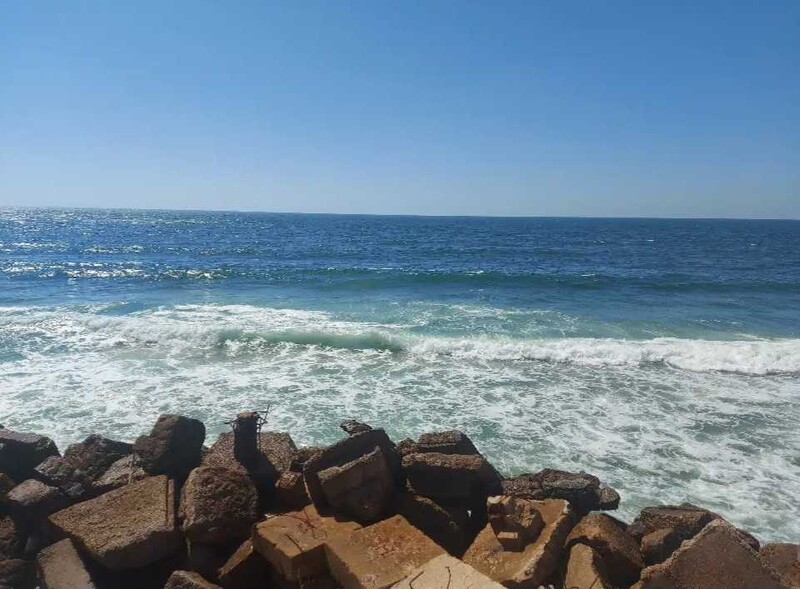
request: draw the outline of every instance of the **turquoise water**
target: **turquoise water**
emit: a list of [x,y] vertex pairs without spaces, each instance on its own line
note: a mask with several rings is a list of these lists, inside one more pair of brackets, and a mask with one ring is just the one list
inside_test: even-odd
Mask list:
[[713,508],[767,540],[800,539],[800,222],[669,220],[438,218],[128,211],[0,209],[0,424],[52,434],[61,447],[95,432],[129,440],[148,428],[160,412],[177,411],[203,419],[214,436],[238,410],[271,406],[270,426],[291,431],[298,443],[327,443],[339,437],[337,422],[353,416],[385,427],[396,440],[436,428],[463,428],[499,468],[511,474],[548,466],[593,471],[623,494],[622,516],[630,518],[644,504],[689,500]]

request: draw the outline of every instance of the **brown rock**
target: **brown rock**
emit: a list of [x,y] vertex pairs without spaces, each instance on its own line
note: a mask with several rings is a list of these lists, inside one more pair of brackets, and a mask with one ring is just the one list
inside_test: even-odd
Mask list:
[[598,493],[598,509],[606,511],[618,509],[621,499],[619,493],[614,489],[610,487],[602,487]]
[[326,574],[328,570],[324,547],[324,543],[340,536],[348,538],[357,530],[361,528],[360,524],[320,514],[312,504],[300,511],[269,517],[255,526],[252,539],[255,550],[271,564],[280,578],[289,582],[296,582]]
[[789,587],[800,587],[800,545],[796,544],[782,543],[765,544],[760,550],[760,554],[762,561],[772,568],[780,577],[785,585]]
[[644,536],[641,541],[640,548],[644,563],[648,566],[662,562],[668,558],[680,545],[683,540],[673,528],[664,528],[650,533]]
[[148,476],[144,471],[136,462],[136,457],[133,455],[128,455],[114,462],[94,483],[94,488],[96,492],[100,494],[146,478]]
[[628,533],[639,541],[646,535],[661,529],[671,529],[681,540],[690,539],[714,519],[714,515],[707,510],[689,505],[676,506],[667,505],[663,506],[644,507],[628,529]]
[[475,569],[459,560],[448,555],[441,555],[436,557],[414,570],[404,579],[394,585],[392,589],[443,589],[447,588],[456,589],[503,589],[503,586],[493,581]]
[[301,509],[310,503],[310,499],[306,490],[304,478],[301,473],[289,471],[280,475],[275,488],[275,495],[276,501],[280,507],[296,510]]
[[87,437],[83,442],[69,446],[64,454],[64,458],[77,469],[83,471],[87,477],[93,481],[102,475],[117,461],[126,456],[131,454],[132,444],[108,439],[96,434]]
[[502,494],[525,499],[542,500],[547,498],[541,486],[541,482],[534,474],[523,474],[510,478],[506,478],[501,481],[501,486]]
[[0,561],[16,559],[22,556],[24,545],[24,539],[20,534],[16,525],[11,517],[0,516]]
[[41,589],[95,589],[95,583],[71,540],[65,539],[49,546],[41,551],[37,558],[36,563]]
[[0,471],[5,473],[16,482],[20,482],[33,476],[35,467],[50,456],[59,455],[56,445],[50,438],[30,433],[23,433],[5,429],[0,429]]
[[279,475],[290,470],[293,460],[297,452],[297,447],[289,434],[285,432],[275,432],[267,431],[260,434],[260,448]]
[[384,515],[393,493],[393,479],[384,454],[379,447],[375,447],[373,451],[357,459],[340,466],[335,466],[319,471],[318,475],[327,504],[343,514],[363,524],[375,522]]
[[6,497],[11,511],[18,520],[33,523],[66,506],[69,502],[68,498],[56,487],[52,487],[34,479],[28,479],[11,490]]
[[436,557],[445,554],[445,551],[401,516],[397,515],[352,533],[349,538],[341,537],[327,541],[325,548],[331,574],[343,587],[363,589],[381,589],[388,588],[403,579],[416,568]]
[[179,569],[196,572],[208,580],[216,582],[219,568],[224,564],[229,556],[232,549],[231,545],[220,545],[199,543],[186,540],[186,556],[185,561],[180,563]]
[[219,586],[212,583],[203,578],[200,574],[192,571],[174,571],[168,580],[163,589],[221,589]]
[[258,495],[253,483],[247,475],[221,467],[201,467],[193,470],[186,481],[182,491],[183,531],[187,538],[195,542],[218,544],[241,541],[250,535],[250,530],[258,517]]
[[345,431],[349,435],[353,435],[364,432],[372,430],[373,428],[367,424],[353,419],[343,421],[340,425],[340,428]]
[[7,560],[0,560],[0,586],[4,589],[33,589],[36,585],[36,574],[35,567],[33,562],[17,559],[11,559]]
[[539,500],[547,498],[568,500],[575,510],[580,513],[586,513],[596,510],[612,510],[618,507],[620,499],[619,494],[613,489],[609,487],[601,487],[599,479],[594,476],[583,472],[575,473],[552,469],[545,469],[533,474],[524,474],[509,478],[502,481],[502,493],[522,498]]
[[568,502],[563,500],[543,500],[535,503],[546,525],[535,541],[527,546],[522,552],[505,551],[497,539],[491,526],[487,524],[475,539],[461,559],[495,581],[508,587],[534,588],[546,582],[557,568],[564,542],[574,523],[574,513]]
[[766,563],[743,539],[735,528],[723,520],[714,520],[706,526],[694,537],[686,541],[664,562],[644,569],[641,574],[640,582],[635,586],[640,589],[663,588],[668,587],[678,589],[776,589],[784,588],[779,577]]
[[91,490],[91,482],[87,476],[82,471],[77,469],[69,462],[64,458],[52,455],[35,468],[37,478],[50,486],[59,488],[68,497],[72,500],[79,500],[86,496]]
[[219,570],[219,583],[225,589],[261,589],[268,586],[269,571],[266,561],[255,551],[251,540],[246,540]]
[[72,506],[50,516],[50,522],[56,531],[72,539],[102,565],[111,570],[124,570],[142,567],[159,560],[176,550],[180,545],[180,535],[175,525],[173,484],[164,475],[148,478],[112,491],[93,499]]
[[534,541],[544,527],[544,521],[536,506],[535,501],[506,496],[494,496],[487,499],[487,509],[489,522],[499,542],[504,550],[511,550],[522,551],[525,546]]
[[431,453],[408,454],[401,460],[410,484],[415,493],[436,499],[450,500],[457,499],[467,499],[477,496],[485,496],[496,494],[500,489],[500,481],[491,465],[481,455],[466,455]]
[[140,463],[145,472],[152,475],[165,474],[182,480],[195,467],[200,464],[205,433],[205,426],[201,421],[178,415],[162,415],[157,420],[149,436],[142,436],[136,440],[133,452],[139,456]]
[[404,492],[396,495],[394,505],[396,512],[438,544],[453,556],[461,556],[467,547],[469,539],[467,530],[468,524],[468,515],[465,509],[447,508],[439,505],[429,498]]
[[601,557],[594,549],[587,545],[581,544],[574,544],[569,551],[569,554],[564,583],[564,587],[570,589],[611,589],[612,585],[606,581],[607,574]]
[[644,565],[638,544],[634,538],[627,533],[625,524],[606,514],[600,513],[592,513],[582,518],[573,529],[567,538],[566,545],[567,549],[578,543],[590,546],[601,556],[606,566],[608,578],[612,585],[623,587],[629,586],[639,578],[639,574]]
[[417,443],[417,452],[424,453],[430,452],[446,454],[474,455],[479,453],[476,447],[467,435],[457,430],[445,431],[421,434]]
[[289,471],[302,473],[305,463],[318,456],[324,451],[324,447],[311,446],[298,449],[298,450],[292,460]]
[[396,446],[396,450],[399,457],[402,458],[408,454],[419,453],[419,448],[417,444],[414,440],[408,438],[400,441]]

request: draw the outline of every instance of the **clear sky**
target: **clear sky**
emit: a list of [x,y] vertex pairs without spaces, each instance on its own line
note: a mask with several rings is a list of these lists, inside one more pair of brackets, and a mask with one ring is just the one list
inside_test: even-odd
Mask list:
[[800,0],[540,1],[308,1],[28,1],[0,0],[0,205],[90,206],[363,213],[515,215],[800,217]]

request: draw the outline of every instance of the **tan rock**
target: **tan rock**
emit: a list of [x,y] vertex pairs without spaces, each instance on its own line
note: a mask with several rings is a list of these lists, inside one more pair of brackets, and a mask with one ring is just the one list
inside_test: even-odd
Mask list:
[[535,541],[528,545],[520,552],[505,551],[498,541],[491,526],[487,524],[475,539],[464,555],[462,560],[498,583],[509,587],[534,588],[544,583],[556,569],[564,543],[574,523],[574,514],[567,500],[556,499],[533,502],[544,520],[545,526]]
[[648,566],[662,562],[668,558],[680,545],[682,540],[678,533],[672,528],[664,528],[650,533],[641,538],[640,549],[645,565]]
[[534,541],[544,527],[544,521],[533,501],[509,496],[494,496],[487,499],[487,509],[489,522],[504,550],[522,550],[528,544]]
[[268,586],[268,566],[265,560],[255,551],[251,540],[247,540],[242,544],[219,570],[219,583],[225,589],[261,589]]
[[428,498],[410,493],[397,493],[394,499],[394,509],[396,513],[403,516],[414,526],[419,529],[453,556],[460,557],[467,548],[468,540],[467,526],[469,517],[466,509],[450,508],[443,507]]
[[569,551],[569,555],[564,582],[564,587],[570,589],[609,589],[613,586],[605,580],[607,575],[603,561],[599,554],[590,546],[583,544],[574,544]]
[[401,516],[397,515],[388,519],[354,532],[348,537],[340,537],[326,541],[325,550],[331,574],[342,586],[351,589],[382,589],[390,587],[403,579],[416,568],[436,557],[445,554],[444,550]]
[[95,589],[95,583],[71,540],[65,539],[49,546],[38,553],[36,562],[41,589]]
[[364,524],[375,522],[383,516],[392,497],[394,486],[394,482],[384,453],[376,446],[373,451],[341,466],[334,466],[320,471],[318,475],[327,503],[337,511]]
[[459,560],[448,555],[441,555],[431,560],[414,570],[404,579],[394,585],[392,589],[444,589],[448,587],[452,589],[502,589],[503,586],[493,581],[475,569]]
[[252,539],[255,550],[273,566],[280,577],[292,583],[326,574],[328,570],[324,547],[325,543],[340,536],[349,537],[363,526],[355,522],[342,520],[326,515],[321,515],[312,504],[300,511],[269,517],[255,526]]
[[634,538],[627,533],[625,524],[604,513],[592,513],[582,518],[569,534],[566,543],[567,549],[577,543],[589,545],[601,556],[606,567],[609,582],[613,585],[620,587],[626,587],[637,581],[644,565],[638,544]]
[[218,586],[208,581],[199,574],[191,571],[174,571],[168,580],[163,589],[222,589]]
[[668,588],[683,589],[777,589],[785,587],[778,576],[767,564],[765,560],[749,546],[735,528],[723,520],[714,520],[692,539],[686,541],[664,562],[642,570],[640,582],[635,586],[639,589]]
[[645,507],[629,527],[627,532],[639,541],[646,535],[655,531],[666,528],[671,529],[683,540],[689,539],[701,530],[714,519],[714,514],[704,509],[688,505],[670,505]]
[[71,506],[50,516],[50,522],[56,531],[72,539],[102,565],[112,570],[124,570],[142,567],[159,560],[177,549],[180,544],[180,535],[175,525],[173,484],[164,475],[148,478],[115,490],[88,501]]
[[771,543],[763,546],[760,551],[761,558],[768,565],[780,576],[785,585],[792,587],[800,587],[800,545],[796,544],[782,543]]

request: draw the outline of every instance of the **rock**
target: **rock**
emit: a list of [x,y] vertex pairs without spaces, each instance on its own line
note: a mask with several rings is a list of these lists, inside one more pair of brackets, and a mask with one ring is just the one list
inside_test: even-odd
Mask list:
[[361,525],[356,522],[342,520],[320,514],[312,504],[300,511],[269,517],[255,526],[252,539],[255,550],[273,566],[281,579],[292,583],[320,576],[328,572],[328,567],[323,544],[337,537],[349,538],[357,530],[361,529]]
[[396,450],[399,457],[401,458],[408,454],[419,453],[419,448],[417,444],[414,440],[408,438],[399,442],[396,446]]
[[93,433],[82,442],[69,446],[64,454],[64,458],[77,469],[83,471],[88,478],[94,481],[104,474],[114,463],[122,458],[131,454],[132,444],[112,440]]
[[36,563],[41,589],[95,589],[95,583],[71,540],[65,539],[51,545],[40,552],[37,558]]
[[186,481],[182,491],[183,531],[187,538],[194,542],[213,544],[223,544],[229,542],[239,542],[248,537],[252,526],[258,518],[258,496],[255,486],[247,475],[224,468],[216,467],[200,467],[193,470]]
[[619,495],[615,490],[609,487],[601,487],[599,479],[594,476],[583,472],[577,473],[552,469],[545,469],[533,474],[522,474],[502,481],[502,493],[522,498],[539,500],[547,498],[568,500],[576,511],[583,514],[596,510],[611,510],[617,508],[620,500]]
[[50,516],[50,522],[56,531],[73,540],[95,560],[106,568],[113,570],[125,570],[139,568],[160,560],[178,549],[181,543],[180,536],[175,524],[173,483],[164,476],[148,478],[111,491],[98,497],[69,507]]
[[607,486],[600,488],[598,495],[598,509],[605,511],[615,510],[618,509],[621,499],[619,493],[614,489]]
[[310,446],[298,449],[290,465],[290,471],[295,472],[302,473],[305,463],[321,454],[325,449],[324,447]]
[[17,484],[6,474],[0,471],[0,508],[5,501],[7,493]]
[[64,458],[56,456],[51,456],[46,459],[39,465],[35,469],[37,477],[46,484],[58,488],[70,499],[74,501],[79,500],[86,496],[90,492],[91,486],[91,482],[87,476],[82,471],[77,469],[68,461]]
[[680,545],[682,540],[678,533],[672,528],[664,528],[650,533],[643,537],[640,544],[640,549],[645,565],[649,566],[665,561]]
[[230,555],[231,545],[219,545],[199,543],[186,540],[186,557],[184,561],[179,564],[178,569],[192,571],[198,573],[206,579],[213,582],[217,581],[218,570],[226,561]]
[[796,544],[782,543],[765,544],[760,550],[761,560],[775,571],[779,575],[783,582],[788,587],[800,587],[800,545]]
[[628,533],[639,541],[646,535],[661,529],[671,529],[682,541],[690,538],[695,535],[714,519],[713,514],[707,510],[688,505],[676,506],[667,505],[663,506],[644,507],[628,529]]
[[274,432],[268,431],[260,433],[260,449],[266,456],[277,472],[279,474],[289,471],[297,451],[297,447],[289,434],[285,432]]
[[746,543],[735,528],[723,520],[714,520],[703,528],[698,534],[683,543],[666,561],[644,569],[641,574],[640,582],[635,586],[639,589],[645,589],[669,587],[679,589],[778,589],[784,587],[778,575],[766,564],[765,560]]
[[192,571],[184,571],[180,570],[172,573],[164,586],[164,589],[221,589],[219,586],[212,583],[203,578],[200,574]]
[[545,582],[555,571],[558,565],[563,545],[574,523],[574,512],[566,500],[545,500],[534,502],[546,525],[535,541],[524,548],[521,552],[505,551],[497,539],[491,526],[487,524],[477,536],[464,555],[462,560],[493,580],[507,587],[537,587]]
[[275,487],[275,499],[280,507],[296,510],[301,509],[310,503],[310,499],[306,490],[305,482],[301,473],[289,471],[280,475]]
[[397,493],[394,502],[394,509],[409,522],[446,550],[450,554],[458,557],[462,555],[468,544],[469,539],[467,530],[468,524],[468,515],[466,510],[462,510],[442,507],[429,498],[409,493]]
[[402,486],[404,480],[399,458],[396,453],[393,444],[383,429],[374,429],[347,437],[326,448],[322,452],[306,461],[303,467],[303,472],[308,492],[313,503],[319,508],[324,508],[327,504],[319,477],[319,472],[334,466],[340,466],[353,461],[373,451],[377,445],[384,454],[396,486]]
[[522,551],[525,546],[534,541],[544,527],[544,521],[532,500],[520,499],[509,496],[492,496],[487,501],[487,509],[489,522],[499,542],[504,550]]
[[205,433],[205,426],[201,421],[178,415],[163,415],[158,418],[149,436],[142,436],[137,439],[134,445],[134,453],[139,456],[140,463],[144,471],[152,475],[165,474],[182,480],[195,467],[200,464]]
[[0,586],[4,589],[33,589],[36,585],[36,574],[35,567],[33,562],[17,559],[11,559],[7,560],[0,560]]
[[450,430],[441,432],[425,433],[420,436],[416,445],[418,453],[425,453],[430,452],[444,454],[476,455],[480,453],[467,435],[457,430]]
[[436,499],[468,499],[477,496],[486,496],[499,493],[500,481],[491,465],[481,455],[466,455],[431,453],[407,454],[402,460],[409,482],[415,493]]
[[532,474],[522,474],[517,476],[503,479],[501,483],[502,494],[516,497],[524,499],[538,500],[542,500],[546,498],[545,494],[541,487],[541,481]]
[[0,516],[0,561],[16,559],[22,556],[24,545],[24,539],[20,534],[18,529],[11,517]]
[[611,589],[612,585],[606,581],[607,575],[603,561],[599,554],[590,546],[583,544],[574,544],[569,551],[569,555],[565,574],[564,587],[571,589]]
[[634,538],[627,533],[625,524],[606,514],[600,513],[592,513],[582,518],[573,529],[566,540],[566,548],[570,549],[574,544],[582,544],[590,546],[599,554],[606,566],[607,577],[609,582],[616,587],[627,587],[634,583],[639,577],[640,572],[644,565],[638,544]]
[[225,589],[261,589],[268,586],[269,571],[266,561],[255,551],[251,540],[247,540],[242,544],[219,570],[219,584]]
[[503,589],[503,586],[493,581],[475,569],[459,560],[448,555],[441,555],[436,557],[414,570],[404,579],[394,585],[392,589],[444,589],[448,588],[455,589]]
[[401,516],[397,515],[354,532],[347,538],[341,537],[326,541],[325,550],[332,577],[341,585],[350,589],[379,589],[388,588],[402,580],[415,569],[436,557],[445,554],[444,549],[430,539]]
[[68,498],[56,487],[52,487],[34,479],[28,479],[11,490],[7,496],[7,501],[13,514],[18,520],[30,523],[34,523],[65,507],[69,502]]
[[345,431],[349,435],[353,435],[374,429],[367,424],[353,419],[343,421],[340,425],[340,428]]
[[23,433],[5,429],[0,429],[0,471],[5,473],[17,483],[32,477],[34,473],[34,468],[50,456],[60,455],[56,446],[50,438],[30,433]]
[[357,459],[340,466],[335,466],[319,471],[318,475],[327,504],[339,512],[363,524],[375,522],[384,514],[393,494],[393,479],[384,454],[379,447],[375,447],[373,451]]
[[94,488],[97,493],[101,494],[128,484],[134,482],[144,479],[148,476],[141,467],[136,464],[136,457],[133,455],[128,455],[114,462],[94,483]]

